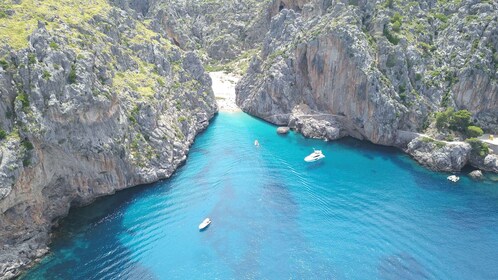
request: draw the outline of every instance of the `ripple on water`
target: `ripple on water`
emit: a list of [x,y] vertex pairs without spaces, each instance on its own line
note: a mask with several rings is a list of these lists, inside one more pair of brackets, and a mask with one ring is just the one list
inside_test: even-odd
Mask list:
[[[243,114],[220,114],[212,125],[195,141],[187,162],[171,179],[149,186],[134,188],[100,200],[90,206],[73,210],[63,223],[52,246],[54,253],[26,275],[26,279],[297,279],[498,279],[498,268],[495,262],[498,257],[498,187],[496,183],[470,181],[465,175],[457,185],[447,182],[445,174],[431,172],[419,166],[408,157],[391,148],[381,147],[348,138],[331,143],[304,138],[292,132],[283,137],[275,135],[275,127]],[[305,163],[303,159],[313,148],[322,149],[327,158],[312,164]],[[197,226],[207,216],[214,221],[206,231],[199,232]],[[252,144],[256,138],[262,145],[258,148]]]

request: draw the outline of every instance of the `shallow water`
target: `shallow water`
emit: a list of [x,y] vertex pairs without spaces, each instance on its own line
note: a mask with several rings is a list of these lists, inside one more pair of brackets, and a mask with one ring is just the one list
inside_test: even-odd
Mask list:
[[[26,275],[24,279],[312,279],[498,279],[498,183],[485,182],[477,183],[463,175],[457,185],[446,180],[447,174],[431,172],[419,166],[407,156],[392,149],[350,139],[332,142],[307,139],[291,132],[288,136],[278,136],[273,126],[242,113],[220,113],[206,132],[199,136],[192,148],[187,162],[171,179],[151,185],[129,189],[99,200],[90,206],[72,210],[62,224],[52,245],[53,253]],[[326,156],[324,160],[309,164],[302,160],[313,148],[322,149]],[[199,232],[197,226],[206,217],[211,217],[212,223],[206,231]],[[262,145],[258,148],[252,144],[256,138]]]

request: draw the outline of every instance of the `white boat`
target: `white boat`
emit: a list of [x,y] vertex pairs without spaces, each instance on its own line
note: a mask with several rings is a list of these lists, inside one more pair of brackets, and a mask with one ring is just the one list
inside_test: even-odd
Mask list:
[[313,162],[321,159],[325,157],[322,152],[321,150],[314,150],[314,152],[304,158],[304,161],[309,162]]
[[448,180],[456,183],[457,182],[458,182],[460,178],[457,176],[455,175],[451,175],[447,177]]
[[202,230],[206,228],[210,225],[211,221],[209,218],[206,218],[199,226],[199,230]]
[[256,140],[255,139],[254,144],[257,148],[258,147],[260,146],[259,142],[260,141]]

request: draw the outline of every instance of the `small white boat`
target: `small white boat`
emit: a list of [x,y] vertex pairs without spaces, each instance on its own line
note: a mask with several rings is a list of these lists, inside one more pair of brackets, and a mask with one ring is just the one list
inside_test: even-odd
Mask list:
[[304,158],[304,161],[309,162],[313,162],[321,159],[325,157],[322,152],[321,150],[314,150],[314,152]]
[[202,230],[206,228],[210,225],[211,221],[209,218],[206,218],[199,226],[198,228],[200,229],[198,230]]
[[260,141],[256,140],[255,139],[254,144],[257,148],[258,147],[260,146],[259,142]]
[[460,178],[457,176],[455,175],[451,175],[447,177],[448,180],[456,183],[457,182],[458,182]]

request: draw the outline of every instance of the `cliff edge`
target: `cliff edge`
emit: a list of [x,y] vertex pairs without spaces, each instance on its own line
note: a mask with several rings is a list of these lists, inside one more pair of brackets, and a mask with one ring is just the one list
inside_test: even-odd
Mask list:
[[71,206],[85,205],[97,198],[127,187],[153,182],[170,176],[185,159],[189,148],[197,134],[206,127],[217,110],[209,76],[205,73],[200,59],[194,53],[181,50],[162,35],[154,31],[134,10],[118,6],[103,0],[55,1],[8,1],[0,4],[0,256],[0,279],[11,278],[46,253],[52,226],[56,225],[58,218],[65,216]]
[[[321,0],[297,1],[278,0],[273,2],[277,6],[260,53],[252,58],[248,71],[237,86],[237,103],[244,111],[279,125],[288,125],[312,137],[334,139],[348,135],[382,145],[397,146],[409,152],[408,144],[419,137],[429,137],[435,141],[460,142],[486,132],[496,135],[498,127],[498,3],[491,1],[361,1],[325,1]],[[465,147],[455,144],[446,148],[457,147],[462,151],[462,164],[452,164],[451,159],[445,162],[451,165],[443,170],[457,171],[468,162],[491,172],[498,168],[479,165],[476,160],[470,161],[469,142]],[[439,169],[427,161],[420,161],[432,168]],[[480,145],[477,149],[473,154],[480,154]]]

